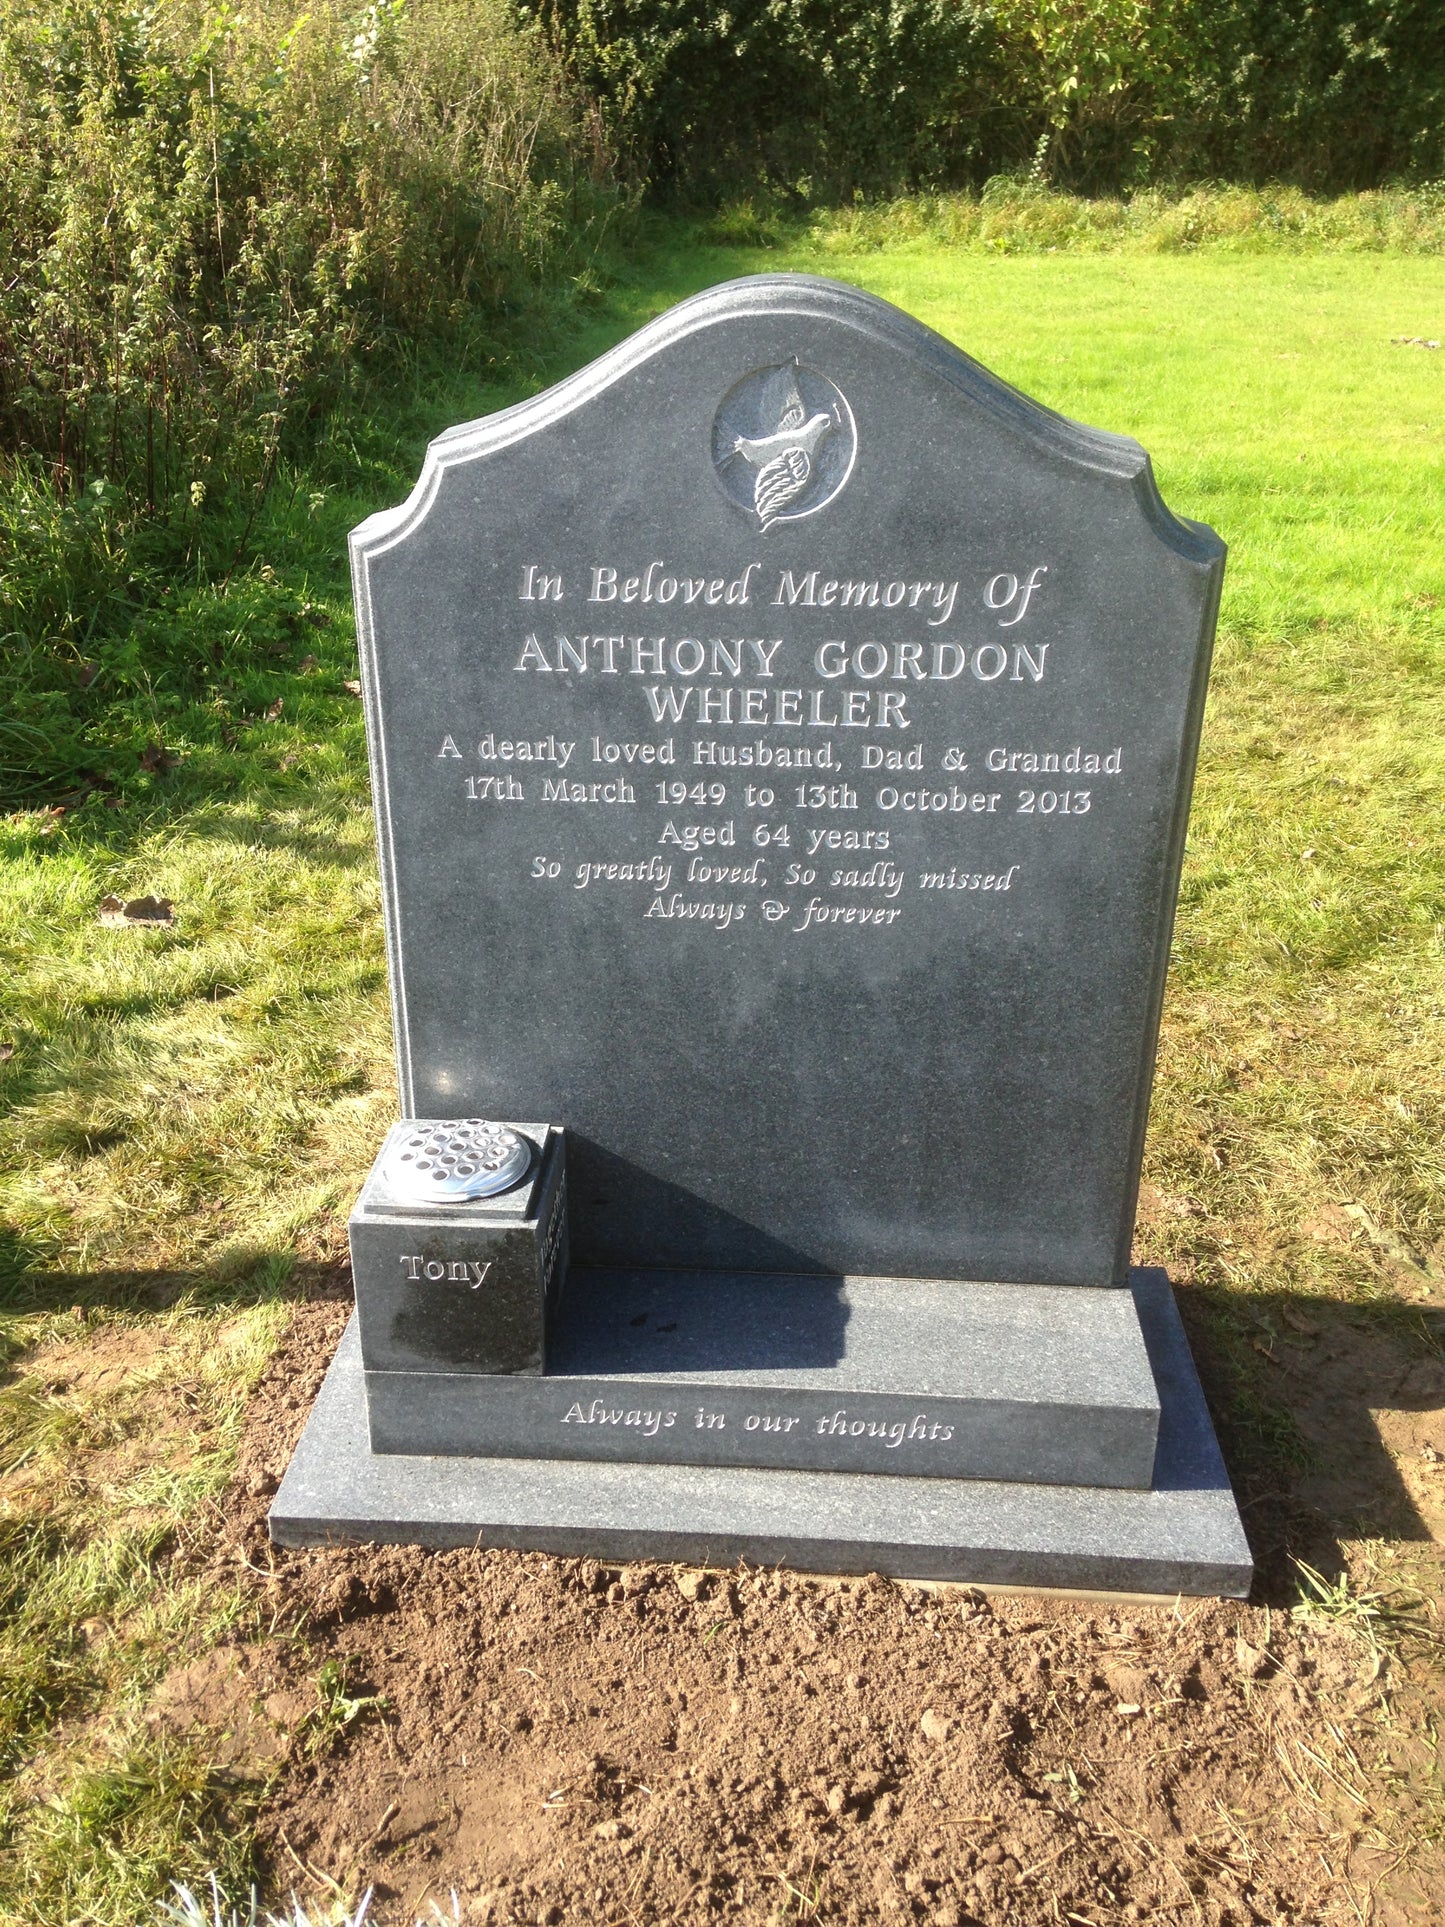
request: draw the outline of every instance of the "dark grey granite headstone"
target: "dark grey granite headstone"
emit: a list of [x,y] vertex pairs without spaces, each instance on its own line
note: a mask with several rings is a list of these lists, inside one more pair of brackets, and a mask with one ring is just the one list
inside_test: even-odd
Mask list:
[[523,1116],[545,1156],[508,1196],[398,1213],[372,1177],[352,1222],[360,1311],[272,1511],[272,1532],[291,1544],[349,1536],[764,1562],[1013,1583],[1240,1592],[1249,1555],[1163,1274],[1126,1278],[1158,1022],[1224,553],[1215,534],[1166,510],[1138,445],[1070,423],[1019,395],[908,317],[850,287],[774,275],[692,299],[554,390],[434,442],[413,496],[354,532],[354,576],[404,1118],[449,1133]]
[[413,497],[356,530],[353,559],[405,1115],[557,1118],[568,1130],[575,1263],[593,1265],[835,1272],[1104,1286],[1123,1282],[1223,549],[1215,534],[1166,510],[1138,445],[1069,422],[1026,399],[909,317],[855,289],[802,276],[770,276],[718,288],[683,304],[556,389],[434,442]]

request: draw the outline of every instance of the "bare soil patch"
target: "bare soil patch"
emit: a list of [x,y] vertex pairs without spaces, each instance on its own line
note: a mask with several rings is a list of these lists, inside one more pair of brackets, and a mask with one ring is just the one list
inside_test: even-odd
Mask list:
[[[219,1650],[163,1685],[151,1713],[168,1731],[217,1734],[220,1759],[274,1777],[262,1811],[260,1841],[276,1884],[319,1895],[375,1885],[377,1922],[409,1922],[456,1891],[461,1919],[493,1922],[917,1921],[947,1927],[1152,1920],[1208,1923],[1406,1922],[1445,1913],[1445,1872],[1430,1842],[1439,1806],[1423,1719],[1439,1682],[1429,1655],[1413,1664],[1334,1622],[1298,1623],[1278,1605],[1180,1601],[1174,1607],[1001,1595],[759,1571],[712,1573],[514,1554],[358,1548],[289,1553],[268,1546],[263,1515],[346,1317],[343,1304],[306,1305],[256,1393],[219,1543],[195,1544],[189,1557],[227,1573],[252,1568],[264,1638]],[[1282,1493],[1261,1503],[1282,1515],[1305,1502]]]

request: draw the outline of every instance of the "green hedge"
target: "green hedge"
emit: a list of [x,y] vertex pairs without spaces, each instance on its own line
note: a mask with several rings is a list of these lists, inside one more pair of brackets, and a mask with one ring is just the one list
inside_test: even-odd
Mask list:
[[1437,0],[885,0],[744,0],[720,8],[711,0],[521,0],[550,33],[642,177],[718,199],[756,186],[812,199],[980,184],[998,173],[1018,173],[1079,191],[1114,191],[1163,180],[1279,180],[1330,193],[1445,175],[1445,39]]
[[730,192],[762,183],[812,196],[989,172],[998,154],[1024,151],[1029,124],[1026,105],[1013,100],[1001,41],[986,7],[945,0],[746,0],[720,9],[707,0],[536,0],[537,16],[563,51],[579,83],[599,102],[610,134],[648,182]]

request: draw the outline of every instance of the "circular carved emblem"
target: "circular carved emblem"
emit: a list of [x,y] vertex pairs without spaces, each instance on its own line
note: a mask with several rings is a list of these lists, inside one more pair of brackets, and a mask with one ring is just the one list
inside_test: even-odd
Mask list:
[[397,1139],[387,1157],[383,1178],[397,1199],[410,1203],[456,1203],[493,1196],[511,1188],[529,1171],[534,1147],[518,1133],[490,1121],[474,1118],[439,1122],[419,1122]]
[[834,383],[794,359],[786,364],[754,370],[737,383],[724,398],[714,418],[712,448],[715,471],[728,498],[755,519],[761,529],[816,513],[830,503],[847,483],[856,459],[856,428],[849,403]]

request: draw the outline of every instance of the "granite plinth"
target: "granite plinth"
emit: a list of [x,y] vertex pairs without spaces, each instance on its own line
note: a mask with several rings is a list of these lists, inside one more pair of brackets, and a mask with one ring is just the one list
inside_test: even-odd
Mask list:
[[765,1466],[1147,1488],[1152,1475],[1160,1408],[1133,1297],[1127,1290],[755,1274],[574,1271],[551,1333],[546,1373],[526,1378],[367,1370],[371,1447],[380,1452]]
[[392,1192],[387,1180],[388,1152],[415,1127],[403,1122],[390,1130],[347,1223],[362,1353],[368,1368],[447,1373],[534,1374],[543,1370],[548,1327],[564,1289],[568,1263],[568,1223],[564,1133],[553,1125],[511,1125],[537,1149],[524,1181],[500,1195],[473,1201],[409,1203]]
[[292,1546],[361,1542],[434,1546],[493,1545],[620,1560],[642,1557],[729,1566],[741,1561],[809,1570],[995,1584],[1135,1592],[1245,1595],[1253,1575],[1250,1554],[1169,1285],[1162,1272],[1140,1272],[1131,1284],[1162,1405],[1153,1487],[1148,1492],[820,1472],[499,1458],[467,1459],[372,1454],[368,1442],[362,1367],[354,1323],[349,1327],[268,1517],[273,1540]]

